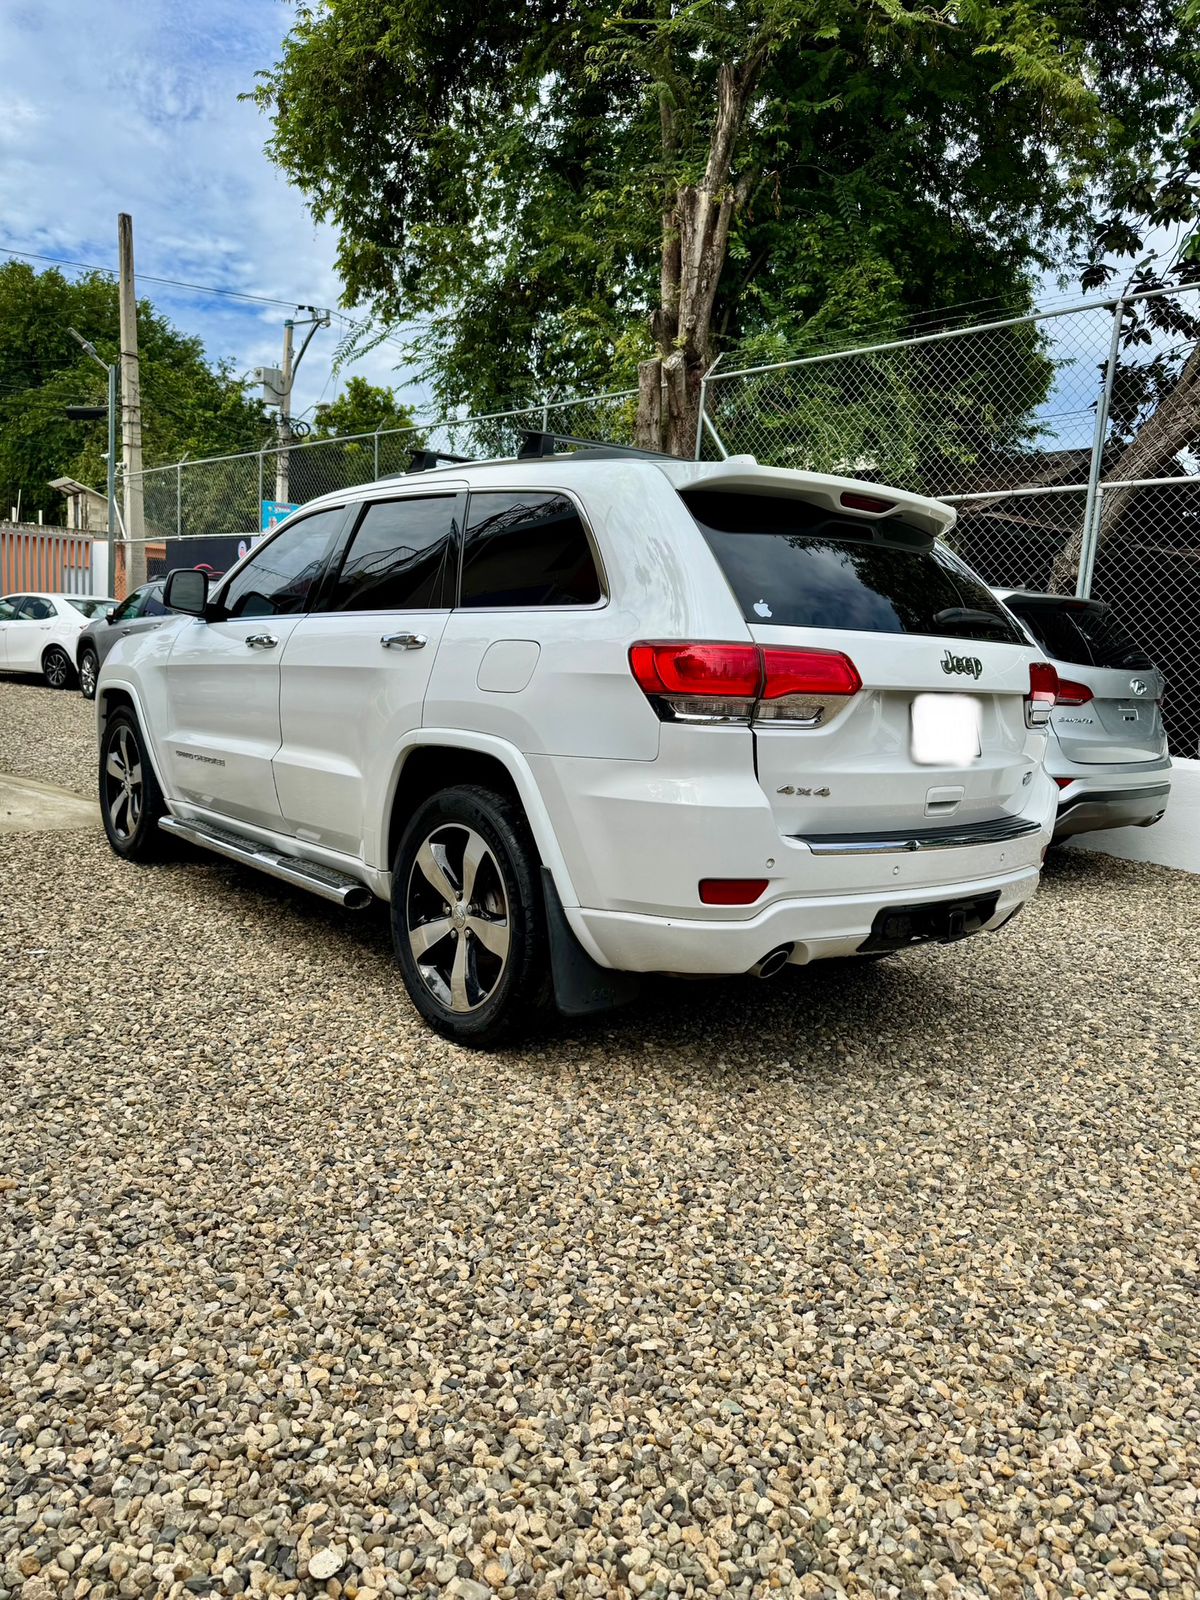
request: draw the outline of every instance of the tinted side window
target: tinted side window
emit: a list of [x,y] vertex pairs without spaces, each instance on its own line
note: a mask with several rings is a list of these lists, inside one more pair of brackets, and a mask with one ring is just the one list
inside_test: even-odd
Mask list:
[[113,622],[118,623],[135,619],[140,615],[142,606],[147,590],[147,586],[143,586],[136,589],[115,608]]
[[588,537],[573,502],[565,496],[542,492],[508,493],[472,492],[463,555],[460,605],[464,607],[526,607],[585,605],[597,602],[602,591]]
[[147,591],[145,602],[140,611],[140,616],[163,616],[172,614],[162,601],[163,588],[162,584],[155,584]]
[[355,611],[435,609],[451,604],[457,554],[456,498],[446,495],[377,502],[368,506],[358,522],[337,575],[319,609]]
[[330,544],[342,522],[345,511],[340,507],[317,513],[292,524],[263,544],[225,587],[221,599],[226,615],[233,618],[293,614],[305,611],[323,571]]
[[775,626],[810,627],[1025,643],[987,585],[949,551],[896,519],[882,527],[790,497],[749,495],[716,490],[685,492],[682,497],[696,519],[748,622],[766,621]]
[[0,621],[11,620],[16,614],[16,608],[12,601],[5,599],[0,601]]
[[24,599],[18,607],[18,617],[25,620],[40,621],[52,618],[57,614],[52,603],[40,597],[35,596]]

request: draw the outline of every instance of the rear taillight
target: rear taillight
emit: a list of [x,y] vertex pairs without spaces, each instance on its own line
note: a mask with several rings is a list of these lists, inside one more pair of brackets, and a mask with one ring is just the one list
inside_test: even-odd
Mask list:
[[764,689],[755,710],[755,720],[796,723],[812,727],[829,720],[862,686],[860,675],[851,660],[842,653],[822,650],[765,647],[762,652],[764,664]]
[[1055,668],[1047,662],[1035,662],[1030,664],[1030,691],[1025,703],[1027,725],[1032,728],[1046,727],[1056,702],[1059,680]]
[[711,722],[749,721],[762,681],[761,651],[755,645],[727,643],[665,643],[637,643],[630,649],[630,664],[636,681],[666,720]]
[[664,720],[713,723],[760,721],[814,727],[828,720],[863,684],[851,660],[840,652],[713,642],[642,642],[631,647],[629,659],[634,678]]
[[1059,706],[1079,706],[1093,700],[1093,691],[1086,685],[1070,680],[1059,678],[1055,704]]

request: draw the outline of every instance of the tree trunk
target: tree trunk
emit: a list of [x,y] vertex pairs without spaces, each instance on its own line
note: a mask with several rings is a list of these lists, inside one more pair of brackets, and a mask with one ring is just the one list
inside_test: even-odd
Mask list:
[[[718,99],[705,174],[700,183],[681,186],[662,210],[661,304],[651,317],[651,330],[659,350],[656,357],[641,364],[635,440],[641,448],[661,449],[684,458],[695,454],[701,381],[711,361],[713,310],[725,260],[732,218],[750,190],[749,174],[734,184],[731,179],[733,153],[751,92],[766,55],[761,52],[738,68],[725,62],[718,72]],[[671,153],[673,136],[670,118],[664,113],[664,154]]]
[[[1187,358],[1171,392],[1145,422],[1122,454],[1104,471],[1104,476],[1116,481],[1167,476],[1178,451],[1191,445],[1200,431],[1200,345]],[[1110,544],[1125,531],[1131,506],[1139,491],[1135,488],[1110,490],[1101,497],[1102,519],[1100,532],[1105,544]],[[1073,534],[1054,560],[1050,586],[1055,593],[1074,593],[1081,558],[1085,530],[1081,527]]]

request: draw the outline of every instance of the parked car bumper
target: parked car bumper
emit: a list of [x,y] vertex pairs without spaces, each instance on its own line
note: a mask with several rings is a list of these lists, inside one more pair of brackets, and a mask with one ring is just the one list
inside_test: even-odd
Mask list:
[[[1055,787],[1039,767],[1022,811],[992,838],[985,823],[977,841],[954,844],[951,825],[922,828],[898,827],[892,839],[821,833],[809,839],[784,835],[757,780],[736,765],[692,777],[684,791],[653,764],[533,757],[531,763],[576,891],[575,904],[563,904],[569,923],[586,950],[602,965],[623,971],[713,974],[744,974],[780,946],[794,965],[883,947],[885,919],[908,916],[915,938],[948,938],[999,927],[1034,894],[1056,815]],[[745,907],[701,904],[699,879],[753,879],[768,880],[760,898]]]
[[[943,886],[923,890],[899,889],[891,893],[794,898],[776,901],[749,919],[721,922],[656,917],[579,908],[567,916],[610,967],[628,971],[701,975],[744,974],[777,950],[786,950],[786,962],[801,966],[820,959],[854,956],[872,949],[902,948],[906,942],[947,941],[1003,926],[1036,892],[1041,860],[1016,872],[957,885],[950,892]],[[912,939],[889,936],[890,924],[912,927]],[[991,913],[977,921],[978,910]]]
[[1163,816],[1169,799],[1171,763],[1168,758],[1134,766],[1100,766],[1087,770],[1075,764],[1059,764],[1059,770],[1050,769],[1060,788],[1058,811],[1054,832],[1054,842],[1085,832],[1129,826],[1151,826]]
[[1131,789],[1081,788],[1073,794],[1074,785],[1064,790],[1054,831],[1054,842],[1085,832],[1130,826],[1148,827],[1159,821],[1165,812],[1170,793],[1170,783],[1160,782]]

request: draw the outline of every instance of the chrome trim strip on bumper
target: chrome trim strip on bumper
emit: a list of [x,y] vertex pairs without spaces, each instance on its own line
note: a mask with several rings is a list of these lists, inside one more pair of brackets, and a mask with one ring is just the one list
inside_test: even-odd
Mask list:
[[933,829],[917,829],[886,835],[855,833],[792,836],[816,855],[847,855],[896,853],[958,848],[1009,842],[1039,832],[1041,824],[1026,819],[1011,817],[951,828]]

